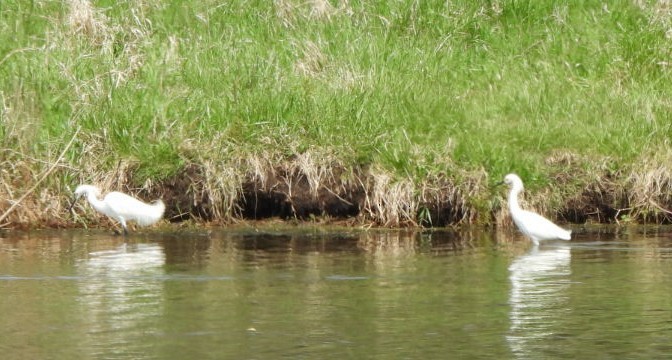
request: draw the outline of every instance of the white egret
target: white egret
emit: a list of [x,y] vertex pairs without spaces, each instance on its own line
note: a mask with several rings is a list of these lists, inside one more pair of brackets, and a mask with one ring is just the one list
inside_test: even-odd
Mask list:
[[550,240],[571,240],[571,231],[562,228],[540,215],[530,211],[523,210],[518,203],[518,195],[523,189],[523,183],[519,176],[515,174],[509,174],[505,176],[503,183],[507,184],[510,188],[508,199],[508,206],[513,221],[521,232],[530,238],[535,245],[539,245],[539,241]]
[[121,223],[125,235],[128,235],[127,221],[134,221],[141,226],[148,226],[153,224],[160,220],[165,210],[165,205],[161,200],[157,200],[150,204],[145,203],[121,192],[111,192],[106,195],[103,200],[98,200],[101,193],[98,187],[91,185],[79,185],[74,192],[75,198],[70,207],[70,212],[77,201],[81,196],[85,195],[88,201],[94,209]]

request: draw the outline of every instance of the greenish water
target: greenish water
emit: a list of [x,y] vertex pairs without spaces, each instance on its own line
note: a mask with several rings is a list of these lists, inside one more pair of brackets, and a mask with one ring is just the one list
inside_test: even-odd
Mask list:
[[3,359],[216,359],[323,358],[424,359],[451,358],[662,358],[672,354],[672,235],[664,228],[622,228],[579,229],[571,243],[541,245],[537,250],[515,233],[461,232],[435,232],[283,230],[215,230],[200,233],[136,234],[127,239],[102,232],[64,232],[0,233],[0,351]]

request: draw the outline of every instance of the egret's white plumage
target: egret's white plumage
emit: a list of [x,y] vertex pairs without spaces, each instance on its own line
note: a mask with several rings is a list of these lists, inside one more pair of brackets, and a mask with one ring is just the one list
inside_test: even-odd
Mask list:
[[101,193],[98,187],[91,185],[79,185],[74,192],[75,198],[71,206],[71,209],[81,196],[85,196],[93,208],[98,211],[119,222],[127,235],[128,231],[126,221],[134,221],[141,226],[148,226],[153,224],[160,220],[165,210],[165,205],[161,200],[157,200],[150,204],[145,203],[121,192],[111,192],[106,195],[102,201],[98,198]]
[[571,240],[571,231],[563,229],[549,220],[538,214],[528,211],[522,209],[518,202],[518,195],[524,189],[522,180],[515,174],[507,174],[503,182],[511,188],[508,197],[508,205],[510,213],[514,222],[520,231],[531,239],[536,246],[540,241],[549,240]]

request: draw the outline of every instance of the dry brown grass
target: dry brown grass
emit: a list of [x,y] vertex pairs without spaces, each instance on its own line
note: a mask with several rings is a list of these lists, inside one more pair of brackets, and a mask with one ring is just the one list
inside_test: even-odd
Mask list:
[[[227,162],[208,158],[192,159],[191,163],[199,167],[201,176],[190,180],[188,189],[179,190],[197,199],[207,196],[213,221],[228,223],[240,218],[242,189],[244,183],[254,181],[265,191],[283,189],[286,199],[294,206],[301,206],[297,199],[316,198],[327,195],[340,198],[356,187],[363,191],[360,209],[362,218],[359,222],[389,227],[439,226],[494,222],[497,226],[506,228],[512,226],[505,199],[506,189],[496,190],[495,200],[501,205],[489,213],[487,202],[494,200],[486,195],[494,190],[488,188],[488,176],[483,170],[448,177],[444,175],[427,177],[418,182],[408,178],[400,178],[388,170],[378,167],[343,172],[344,164],[337,156],[314,149],[289,158],[276,154],[231,158]],[[554,218],[564,201],[585,212],[607,201],[619,217],[597,213],[595,218],[602,221],[623,221],[623,215],[633,220],[670,222],[672,218],[672,171],[665,165],[672,161],[672,151],[643,163],[641,167],[617,181],[606,176],[591,175],[597,190],[590,183],[575,188],[576,194],[569,192],[559,195],[554,185],[520,196],[521,206]],[[100,186],[104,191],[119,190],[139,194],[161,194],[161,182],[146,181],[141,184],[134,183],[133,175],[138,164],[128,159],[112,165],[97,161],[96,151],[104,151],[98,140],[83,138],[85,152],[76,168],[61,165],[57,168],[55,176],[75,176],[75,183],[91,183]],[[66,212],[72,189],[60,189],[52,183],[36,189],[6,220],[5,226],[62,226],[73,221]],[[4,212],[54,161],[22,158],[24,154],[3,150],[4,161],[0,164],[0,213]],[[99,224],[108,221],[86,206],[80,206],[76,212],[79,219]],[[570,184],[571,176],[590,176],[564,172],[557,174],[559,183]],[[560,156],[558,161],[564,163],[573,161],[571,156]],[[548,200],[554,198],[559,199],[559,204]],[[305,187],[297,186],[298,182],[304,183]],[[597,198],[605,194],[611,194],[605,198]],[[295,213],[300,213],[300,209],[293,209]]]
[[[209,211],[213,219],[225,222],[230,221],[239,215],[239,210],[237,202],[242,192],[242,185],[247,167],[244,159],[234,154],[235,145],[228,142],[223,134],[203,143],[196,139],[187,139],[182,142],[181,152],[190,156],[187,166],[197,166],[200,170],[200,176],[190,179],[189,188],[184,190],[195,202],[191,205],[196,205],[196,199],[206,198],[210,207]],[[210,151],[201,151],[201,149],[210,149]]]
[[644,221],[663,222],[672,222],[672,166],[672,150],[666,147],[657,152],[642,156],[642,161],[638,163],[624,179],[625,198],[627,196],[630,217],[636,219],[640,219]]
[[294,66],[294,71],[301,76],[310,77],[317,77],[324,71],[327,64],[327,58],[321,50],[321,47],[317,42],[309,41],[296,46],[301,50],[299,50],[298,59]]
[[[293,214],[301,213],[301,207],[314,207],[325,202],[325,198],[335,198],[348,204],[350,200],[344,199],[353,187],[357,187],[356,175],[348,169],[342,161],[332,153],[314,148],[303,152],[295,152],[294,156],[287,158],[277,155],[267,154],[263,156],[253,156],[245,159],[242,168],[247,169],[245,173],[245,182],[255,184],[257,191],[264,192],[283,193],[286,202],[291,206]],[[326,208],[325,214],[329,213]]]
[[7,227],[11,225],[40,227],[45,226],[61,226],[64,222],[64,210],[67,206],[60,194],[58,181],[50,181],[51,177],[58,179],[59,173],[72,170],[69,166],[63,164],[62,162],[66,153],[74,141],[79,131],[78,130],[59,155],[44,161],[32,158],[23,153],[4,149],[0,150],[1,158],[5,159],[0,163],[0,182],[4,185],[0,190],[0,227]]
[[84,36],[93,42],[98,45],[109,43],[113,40],[112,30],[108,24],[108,20],[102,12],[94,8],[93,4],[88,0],[66,0],[68,10],[67,17],[67,24],[72,34]]
[[[214,204],[221,204],[220,214],[227,214],[224,220],[232,220],[239,212],[241,190],[244,183],[253,183],[257,191],[264,192],[282,193],[286,202],[291,206],[293,213],[301,213],[300,206],[315,206],[315,202],[324,205],[324,197],[331,197],[346,203],[353,201],[352,194],[362,191],[363,195],[359,207],[364,220],[386,227],[407,226],[417,226],[420,206],[427,206],[437,215],[436,220],[452,224],[469,223],[477,220],[479,213],[471,200],[481,195],[487,185],[487,177],[483,171],[471,173],[463,177],[458,185],[444,177],[432,178],[419,185],[411,179],[395,177],[392,172],[381,167],[366,169],[350,169],[337,155],[318,149],[311,150],[297,153],[291,157],[284,157],[279,154],[263,154],[259,156],[250,156],[216,166],[212,163],[206,166],[206,187]],[[330,209],[324,209],[326,215]]]
[[[319,155],[309,151],[299,154],[285,166],[290,170],[286,173],[296,174],[300,177],[304,177],[309,185],[310,191],[313,196],[317,196],[318,191],[321,186],[334,183],[332,170],[339,162],[331,155]],[[338,166],[342,166],[340,163]]]
[[339,63],[328,57],[322,50],[322,46],[319,41],[310,41],[303,43],[295,44],[297,60],[292,68],[297,75],[315,80],[335,90],[368,88],[372,82],[372,75],[366,73],[354,68],[351,64]]
[[[146,61],[145,47],[152,33],[152,25],[145,15],[145,4],[141,2],[135,3],[128,16],[119,19],[117,23],[106,17],[102,9],[96,8],[90,0],[68,0],[65,26],[59,26],[56,21],[49,38],[50,41],[45,50],[57,52],[64,49],[75,54],[80,54],[80,59],[101,57],[107,59],[114,58],[113,62],[97,65],[98,71],[85,79],[80,78],[75,68],[77,59],[63,60],[55,57],[50,60],[55,62],[61,70],[62,77],[69,82],[77,100],[76,106],[86,106],[96,99],[109,96],[112,89],[121,86],[134,76]],[[178,61],[176,54],[178,44],[176,39],[170,38],[165,61],[170,67]]]
[[352,14],[352,9],[349,4],[349,0],[343,0],[338,3],[338,6],[334,6],[329,0],[313,0],[303,1],[281,0],[273,0],[276,16],[286,28],[294,28],[299,21],[329,21],[334,17],[342,14],[346,16]]
[[240,171],[240,165],[232,164],[224,164],[213,161],[204,163],[205,175],[204,184],[204,189],[207,193],[211,203],[214,218],[229,221],[238,215],[239,211],[237,203],[241,193],[242,185],[242,174]]
[[[28,182],[36,176],[32,165],[24,160],[20,160],[16,153],[5,150],[1,152],[3,160],[0,164],[0,204],[0,214],[5,214],[15,203],[27,188],[24,184]],[[31,199],[29,199],[11,213],[0,223],[0,227],[6,227],[14,223],[33,224],[40,218],[34,212],[26,211],[30,204]]]
[[450,178],[441,174],[429,176],[420,184],[419,199],[420,207],[428,211],[425,215],[420,211],[418,220],[424,225],[442,226],[474,223],[479,221],[479,211],[476,199],[488,193],[487,184],[487,175],[483,170],[468,172],[464,171],[456,178]]
[[379,167],[375,167],[369,171],[368,177],[364,182],[366,192],[366,196],[363,209],[363,213],[374,221],[384,226],[417,225],[416,220],[416,216],[418,208],[419,200],[415,195],[416,191],[415,183],[410,179],[398,179],[389,171]]
[[645,1],[641,0],[634,0],[633,3],[637,6],[644,10],[644,13],[649,14],[651,21],[656,22],[662,23],[666,25],[670,25],[670,21],[672,21],[672,1],[668,0]]

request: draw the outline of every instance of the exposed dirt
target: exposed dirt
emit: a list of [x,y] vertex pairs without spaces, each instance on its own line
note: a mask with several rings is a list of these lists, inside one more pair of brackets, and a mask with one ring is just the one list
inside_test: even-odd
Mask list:
[[[361,183],[348,184],[340,179],[345,169],[337,168],[333,169],[330,177],[318,186],[311,187],[307,177],[298,171],[294,171],[278,168],[266,174],[265,184],[258,178],[246,180],[242,186],[242,194],[237,204],[240,210],[240,215],[246,219],[260,219],[273,217],[306,219],[312,217],[322,217],[326,216],[339,219],[358,216],[363,208],[365,199],[365,190]],[[356,174],[359,178],[362,174]]]
[[574,223],[585,223],[589,221],[600,223],[609,223],[614,222],[620,211],[613,205],[618,202],[613,188],[609,188],[601,184],[597,184],[587,188],[578,196],[569,200],[560,212],[561,216],[568,221]]
[[150,191],[145,194],[146,198],[151,199],[161,198],[166,205],[164,217],[172,222],[178,222],[193,219],[197,219],[207,221],[213,221],[213,216],[212,205],[205,184],[205,180],[203,172],[201,168],[194,164],[187,166],[178,174],[163,181],[152,187]]

